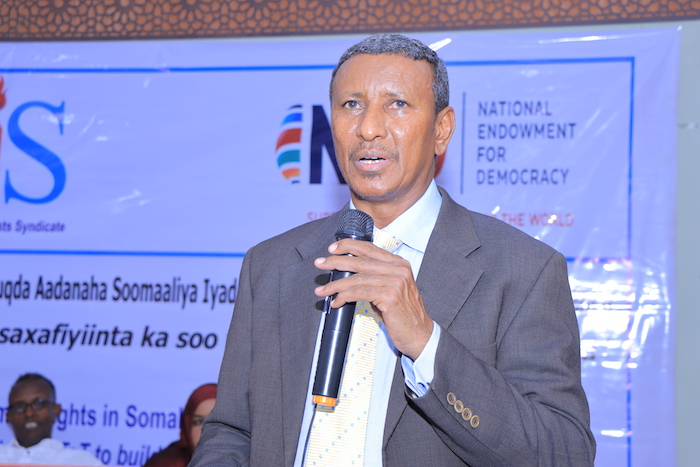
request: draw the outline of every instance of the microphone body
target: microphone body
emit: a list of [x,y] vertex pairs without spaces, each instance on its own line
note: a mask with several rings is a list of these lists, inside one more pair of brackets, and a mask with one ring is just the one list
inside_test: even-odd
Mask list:
[[[338,393],[356,306],[356,302],[348,303],[339,308],[330,308],[330,303],[334,297],[327,297],[324,306],[325,319],[317,362],[316,372],[312,394],[314,403],[327,406],[336,406]],[[372,242],[374,222],[370,215],[358,210],[347,210],[342,213],[339,222],[339,228],[335,235],[337,240],[348,238]],[[334,270],[331,274],[330,281],[348,277],[354,273]]]

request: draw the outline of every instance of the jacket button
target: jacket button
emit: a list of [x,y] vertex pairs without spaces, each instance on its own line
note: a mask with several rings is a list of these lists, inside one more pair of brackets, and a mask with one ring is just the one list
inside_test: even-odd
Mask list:
[[462,412],[462,417],[465,421],[469,421],[472,417],[472,413],[473,414],[471,409],[467,407],[466,406]]
[[470,421],[472,428],[476,428],[479,426],[480,422],[480,417],[477,415],[473,415],[473,416]]
[[454,405],[454,408],[456,412],[460,413],[464,410],[464,406],[462,401],[461,400],[457,400]]
[[451,392],[447,394],[447,401],[450,405],[454,405],[456,401],[456,397],[454,393]]

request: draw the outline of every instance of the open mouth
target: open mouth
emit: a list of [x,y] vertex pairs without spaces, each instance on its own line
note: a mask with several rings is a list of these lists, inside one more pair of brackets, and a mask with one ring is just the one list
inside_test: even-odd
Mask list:
[[378,157],[364,157],[359,160],[365,163],[377,163],[382,161],[385,159]]
[[360,168],[361,171],[374,172],[382,170],[392,161],[393,157],[391,152],[386,148],[379,146],[374,146],[370,147],[361,147],[351,153],[350,158],[356,166]]
[[32,421],[30,422],[28,422],[24,425],[25,429],[30,430],[32,430],[38,428],[39,426],[38,422]]

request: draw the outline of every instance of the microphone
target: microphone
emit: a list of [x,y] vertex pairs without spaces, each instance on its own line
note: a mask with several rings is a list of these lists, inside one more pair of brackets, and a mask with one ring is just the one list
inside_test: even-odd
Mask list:
[[[333,407],[337,404],[338,392],[354,315],[356,302],[348,303],[339,308],[330,308],[330,304],[334,297],[326,297],[324,306],[325,320],[318,357],[315,379],[312,394],[312,399],[315,404]],[[372,217],[364,212],[352,209],[341,212],[338,229],[335,235],[337,241],[346,238],[372,242],[374,223]],[[331,274],[330,281],[348,277],[354,273],[334,270]]]

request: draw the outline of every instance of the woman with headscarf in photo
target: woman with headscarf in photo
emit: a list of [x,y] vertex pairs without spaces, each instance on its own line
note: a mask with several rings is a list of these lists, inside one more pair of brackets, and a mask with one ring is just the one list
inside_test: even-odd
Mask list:
[[186,467],[189,462],[201,435],[203,421],[215,405],[217,384],[206,384],[196,389],[189,398],[182,415],[181,422],[180,440],[174,442],[164,449],[156,453],[145,463],[143,467]]

